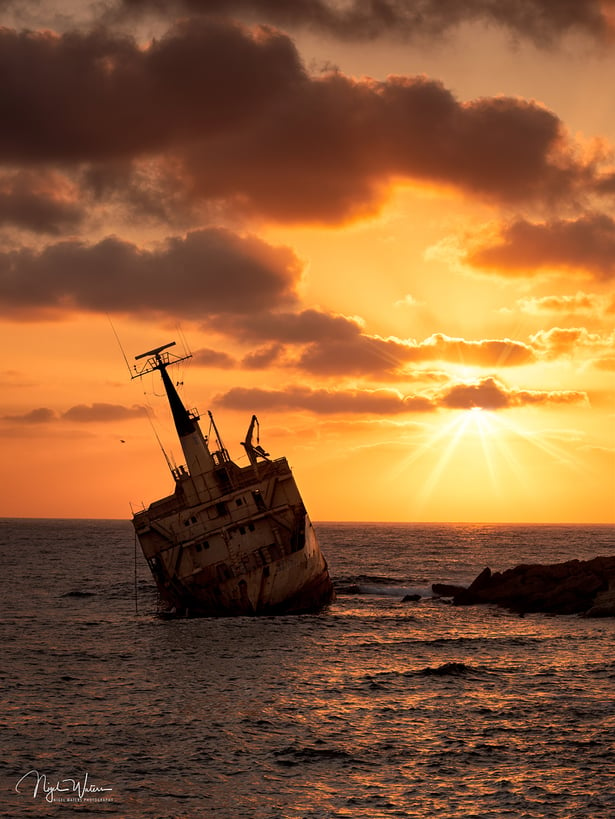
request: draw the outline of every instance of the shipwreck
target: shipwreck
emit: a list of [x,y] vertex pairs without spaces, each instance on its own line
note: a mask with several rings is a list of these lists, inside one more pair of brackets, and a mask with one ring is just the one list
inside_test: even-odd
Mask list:
[[248,464],[240,466],[232,460],[223,444],[211,411],[209,434],[202,434],[197,411],[186,409],[167,370],[170,366],[191,357],[168,353],[175,341],[135,357],[143,364],[135,365],[133,379],[155,371],[160,372],[186,465],[173,466],[168,462],[176,486],[172,494],[154,502],[132,516],[135,532],[160,594],[169,612],[181,616],[222,616],[291,614],[318,611],[333,599],[334,593],[326,562],[289,465],[285,457],[272,459],[254,438],[259,423],[253,415],[243,444]]

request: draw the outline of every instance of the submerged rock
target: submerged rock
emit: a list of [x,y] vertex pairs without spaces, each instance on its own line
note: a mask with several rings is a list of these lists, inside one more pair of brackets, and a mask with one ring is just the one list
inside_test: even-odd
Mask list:
[[455,605],[494,604],[522,613],[529,612],[543,612],[559,614],[586,614],[593,617],[604,616],[615,616],[615,556],[600,556],[587,561],[572,560],[556,564],[523,564],[502,572],[493,572],[488,568],[484,569],[468,588],[446,587],[436,584],[432,587],[435,594],[442,594],[445,588],[451,592]]
[[356,584],[335,584],[335,591],[337,595],[356,595],[360,594],[360,587]]
[[432,591],[436,596],[450,598],[454,598],[458,595],[468,590],[465,587],[451,584],[437,583],[432,585]]

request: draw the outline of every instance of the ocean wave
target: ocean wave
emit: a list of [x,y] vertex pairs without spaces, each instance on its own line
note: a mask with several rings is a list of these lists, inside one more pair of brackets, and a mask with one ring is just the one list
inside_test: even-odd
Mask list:
[[438,666],[428,666],[418,671],[412,673],[413,676],[451,676],[456,677],[474,675],[478,674],[481,675],[485,673],[483,669],[460,662],[447,662]]
[[324,746],[314,746],[289,746],[280,750],[273,751],[273,755],[276,759],[277,764],[289,767],[311,763],[338,761],[346,762],[351,761],[357,761],[354,756],[341,748]]
[[60,597],[65,598],[69,597],[76,598],[85,598],[95,596],[97,592],[78,590],[71,590],[60,595]]
[[375,595],[389,597],[432,597],[431,586],[424,580],[414,581],[410,579],[375,575],[353,575],[355,576],[338,577],[333,579],[334,587],[337,595]]

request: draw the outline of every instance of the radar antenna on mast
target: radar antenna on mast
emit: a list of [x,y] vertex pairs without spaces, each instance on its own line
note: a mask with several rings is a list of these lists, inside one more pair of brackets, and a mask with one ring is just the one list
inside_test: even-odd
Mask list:
[[192,357],[191,353],[183,356],[177,356],[164,351],[171,347],[175,346],[176,342],[174,341],[135,356],[135,361],[146,358],[147,360],[142,368],[138,370],[137,365],[133,365],[134,369],[134,374],[130,377],[135,378],[141,377],[155,370],[165,370],[167,366],[186,360]]
[[176,345],[176,341],[174,341],[161,346],[146,352],[135,356],[135,361],[145,357],[150,356],[158,356],[160,352],[166,349]]
[[191,358],[191,354],[180,356],[172,355],[165,351],[174,346],[176,342],[171,342],[135,356],[135,360],[146,359],[145,363],[140,370],[134,365],[135,374],[131,378],[141,377],[156,370],[160,372],[178,434],[180,438],[189,436],[196,432],[201,435],[198,425],[198,414],[188,412],[179,396],[175,387],[167,371],[167,367],[185,360]]

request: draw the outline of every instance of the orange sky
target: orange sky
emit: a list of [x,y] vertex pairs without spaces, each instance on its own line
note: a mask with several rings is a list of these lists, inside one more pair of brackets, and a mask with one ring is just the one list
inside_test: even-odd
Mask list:
[[156,435],[172,461],[182,459],[156,378],[131,382],[115,334],[129,357],[174,339],[194,357],[175,371],[187,406],[213,410],[228,450],[242,464],[241,441],[253,411],[260,417],[261,442],[273,456],[287,455],[314,520],[609,522],[615,521],[615,120],[611,79],[615,74],[615,3],[594,0],[576,4],[530,0],[522,13],[514,0],[449,3],[433,0],[373,3],[305,0],[280,5],[266,0],[116,0],[106,9],[73,2],[8,4],[0,33],[3,127],[0,136],[0,296],[4,357],[0,426],[3,448],[0,516],[120,518],[171,490],[172,482]]

